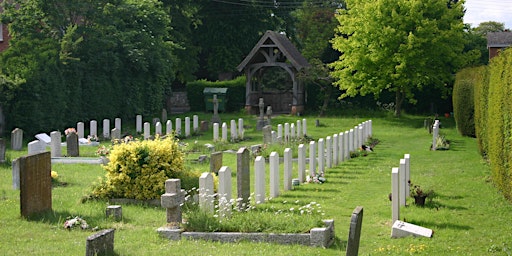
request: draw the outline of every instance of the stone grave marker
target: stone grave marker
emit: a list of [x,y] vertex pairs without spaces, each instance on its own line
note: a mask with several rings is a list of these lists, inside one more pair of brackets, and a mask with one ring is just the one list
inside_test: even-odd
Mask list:
[[240,211],[246,210],[249,204],[250,192],[250,165],[251,159],[249,150],[245,147],[241,147],[237,152],[237,175],[236,173],[237,181],[237,206]]
[[344,159],[348,159],[352,158],[350,156],[349,139],[350,133],[349,131],[345,131],[343,141],[343,145]]
[[142,115],[136,115],[136,132],[138,133],[142,132]]
[[295,124],[293,123],[291,123],[290,126],[290,140],[295,140],[296,134]]
[[199,119],[198,115],[193,115],[193,133],[198,133],[199,129]]
[[284,178],[284,191],[287,191],[292,189],[292,171],[293,167],[292,160],[292,152],[291,148],[285,148],[284,153]]
[[112,140],[121,139],[121,131],[117,128],[115,128],[111,130],[111,136]]
[[405,169],[406,169],[405,173],[406,179],[406,191],[410,192],[410,154],[404,154],[405,164]]
[[340,132],[338,135],[338,163],[340,164],[345,160],[344,145],[344,132]]
[[241,118],[239,118],[238,121],[238,137],[241,139],[245,138],[244,137],[244,120]]
[[215,94],[214,93],[212,102],[213,104],[213,115],[211,121],[212,123],[216,123],[220,124],[221,122],[220,115],[219,117],[218,110],[218,101],[217,94]]
[[433,234],[433,230],[416,225],[401,221],[398,220],[394,222],[392,229],[392,233],[391,237],[394,238],[399,238],[409,236],[419,236],[431,238]]
[[61,143],[61,133],[58,131],[54,131],[50,133],[51,141],[51,157],[60,157],[62,156]]
[[39,140],[40,141],[41,141],[47,145],[50,145],[51,143],[51,137],[49,136],[45,133],[41,133],[34,136]]
[[273,112],[272,110],[272,106],[268,105],[270,106],[267,106],[266,112],[267,120],[267,125],[271,125],[271,121]]
[[279,154],[276,152],[271,152],[270,156],[269,157],[270,179],[270,197],[274,198],[279,196],[279,184],[280,180],[279,175]]
[[150,135],[150,130],[151,124],[149,122],[145,122],[144,125],[144,133],[143,131],[144,140],[146,140],[150,139],[151,133]]
[[302,121],[302,133],[303,137],[306,137],[307,135],[307,121],[308,120],[304,119]]
[[83,122],[78,122],[77,125],[77,133],[79,137],[80,138],[84,138],[85,136],[85,126]]
[[231,120],[230,123],[230,129],[231,141],[236,141],[238,137],[238,132],[236,124],[236,121],[235,120]]
[[331,136],[327,136],[326,139],[326,147],[325,151],[326,155],[326,162],[327,168],[332,168],[333,159],[332,158],[332,151],[333,153],[332,146],[332,138]]
[[303,143],[298,146],[298,179],[300,184],[304,183],[305,179],[306,163],[306,149]]
[[107,229],[99,232],[88,237],[86,241],[86,256],[115,255],[114,250],[114,237],[115,229]]
[[309,175],[312,177],[316,176],[316,145],[315,141],[311,141],[310,143],[309,152]]
[[320,138],[318,141],[318,171],[321,175],[322,174],[325,172],[325,155],[324,157],[325,149],[325,143],[323,138]]
[[354,139],[354,129],[350,129],[349,131],[348,142],[348,148],[349,152],[351,152],[355,151],[354,144],[355,144]]
[[106,216],[107,218],[112,217],[115,221],[119,221],[122,220],[122,206],[120,205],[108,205],[106,209]]
[[172,122],[171,120],[167,120],[166,123],[166,135],[172,134]]
[[110,138],[110,120],[108,119],[103,119],[103,138],[108,139]]
[[188,117],[185,117],[185,137],[190,137],[191,133],[191,124],[190,117],[186,116]]
[[158,121],[155,125],[155,135],[157,135],[161,136],[162,134],[162,124],[159,122]]
[[22,150],[23,145],[23,130],[19,128],[15,128],[11,133],[11,149],[14,150],[18,151]]
[[333,151],[332,154],[333,158],[332,162],[334,166],[337,166],[339,163],[339,139],[338,134],[333,134],[332,141],[332,147]]
[[256,204],[265,203],[266,189],[265,190],[266,181],[265,160],[263,156],[257,156],[254,163],[254,169],[255,185],[254,190],[255,188],[255,200]]
[[13,189],[16,190],[20,189],[20,163],[19,158],[17,158],[12,161],[12,179]]
[[70,157],[77,157],[81,154],[79,154],[79,149],[78,136],[76,133],[72,132],[70,132],[66,137],[67,152],[67,156]]
[[275,131],[271,131],[272,142],[270,143],[273,144],[278,143],[278,139],[277,132]]
[[289,142],[290,140],[290,125],[289,123],[285,123],[284,126],[284,134],[283,141],[285,142]]
[[436,142],[439,135],[439,120],[435,120],[433,127],[433,133],[432,146],[431,148],[434,152],[437,149]]
[[406,190],[407,186],[406,171],[406,164],[405,159],[400,159],[399,172],[399,193],[400,193],[399,197],[401,207],[406,205],[406,202],[407,194],[410,192]]
[[3,138],[0,138],[0,163],[4,163],[6,161],[5,159],[6,147],[5,142]]
[[264,126],[269,125],[269,124],[268,120],[265,120],[264,117],[264,102],[263,98],[259,98],[259,104],[258,102],[259,110],[259,117],[257,121],[256,129],[257,131],[261,131],[262,130]]
[[232,183],[231,180],[231,169],[227,166],[222,166],[219,171],[218,179],[219,179],[218,191],[219,205],[219,217],[223,218],[225,217],[229,217],[231,213],[231,207],[230,202],[232,197],[231,196]]
[[167,224],[175,228],[179,228],[182,221],[182,217],[181,206],[184,200],[184,191],[182,191],[180,179],[168,179],[165,183],[165,194],[161,195],[161,206],[166,209],[167,220]]
[[297,120],[296,123],[296,136],[297,138],[301,138],[303,135],[301,130],[302,122],[301,120]]
[[164,121],[168,120],[168,114],[166,109],[164,108],[162,109],[161,118],[161,122],[166,122]]
[[206,121],[201,121],[200,124],[200,130],[201,132],[205,132],[208,131],[209,127],[209,123]]
[[115,118],[115,122],[113,123],[115,123],[114,128],[117,128],[119,131],[120,134],[122,129],[121,122],[121,118]]
[[218,173],[220,169],[222,166],[223,156],[223,152],[219,151],[220,152],[212,152],[210,155],[210,172]]
[[50,152],[39,153],[39,154],[23,156],[18,158],[19,164],[20,207],[21,211],[21,216],[25,218],[29,218],[34,214],[52,210],[52,196],[51,173],[51,156]]
[[95,120],[91,120],[90,123],[90,135],[92,136],[96,136],[97,138],[97,121]]
[[214,185],[213,176],[210,172],[205,172],[200,176],[199,181],[199,208],[206,212],[212,214],[214,213]]
[[399,168],[394,167],[393,169],[392,167],[392,192],[391,196],[392,214],[392,221],[393,223],[398,220],[399,220],[400,216],[400,205],[399,178]]
[[222,125],[221,130],[222,128],[222,136],[221,140],[225,142],[229,141],[228,140],[228,137],[227,126],[226,122],[223,122]]
[[181,118],[176,118],[175,121],[175,132],[177,136],[181,136],[181,129],[182,125]]
[[219,123],[213,123],[213,141],[215,142],[219,141]]
[[360,240],[361,232],[363,217],[363,206],[359,206],[354,209],[354,210],[352,214],[350,223],[349,234],[347,242],[346,255],[349,256],[357,256],[358,254]]
[[277,127],[277,138],[278,142],[283,142],[283,126],[282,124],[278,124]]
[[269,145],[272,144],[272,127],[269,125],[267,125],[262,128],[263,133],[263,144]]

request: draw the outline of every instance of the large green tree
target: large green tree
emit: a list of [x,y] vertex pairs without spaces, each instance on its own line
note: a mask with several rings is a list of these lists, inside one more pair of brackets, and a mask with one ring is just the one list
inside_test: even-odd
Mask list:
[[463,31],[464,25],[462,21],[463,13],[463,1],[415,0],[346,0],[348,10],[339,10],[337,17],[339,23],[336,36],[333,42],[333,47],[342,53],[340,59],[331,64],[334,69],[332,75],[337,79],[335,83],[343,92],[342,97],[359,95],[373,94],[377,97],[384,91],[390,91],[395,93],[395,114],[400,117],[403,100],[407,98],[410,102],[415,103],[414,92],[428,86],[445,87],[453,81],[453,75],[464,62],[462,55],[464,44]]

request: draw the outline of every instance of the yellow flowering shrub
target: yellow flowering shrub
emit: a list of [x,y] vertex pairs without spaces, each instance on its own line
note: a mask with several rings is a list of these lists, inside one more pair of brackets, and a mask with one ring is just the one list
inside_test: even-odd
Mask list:
[[103,166],[106,171],[106,180],[102,180],[101,184],[95,187],[93,193],[93,197],[106,198],[126,198],[143,200],[159,198],[165,191],[165,181],[170,178],[177,178],[182,179],[182,188],[184,179],[188,183],[193,182],[198,183],[199,174],[195,171],[186,171],[184,164],[184,154],[175,139],[171,137],[163,139],[136,141],[114,145],[110,153],[108,164]]

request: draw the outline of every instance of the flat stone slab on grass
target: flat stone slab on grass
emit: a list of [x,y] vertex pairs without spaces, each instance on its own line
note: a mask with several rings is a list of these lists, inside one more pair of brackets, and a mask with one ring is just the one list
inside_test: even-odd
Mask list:
[[433,230],[416,225],[401,221],[397,220],[393,225],[392,229],[392,233],[391,237],[394,238],[399,238],[409,236],[415,236],[432,237],[433,233]]
[[104,161],[100,158],[96,158],[78,157],[52,157],[51,159],[51,163],[74,164],[80,163],[89,164],[102,164],[103,162]]

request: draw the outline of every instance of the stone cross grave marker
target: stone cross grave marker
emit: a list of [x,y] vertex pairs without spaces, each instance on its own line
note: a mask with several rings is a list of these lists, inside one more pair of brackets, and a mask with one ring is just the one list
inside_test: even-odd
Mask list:
[[209,172],[205,172],[200,176],[199,181],[199,205],[200,209],[208,213],[213,214],[214,212],[214,186],[213,175]]
[[213,105],[213,115],[211,121],[213,123],[221,123],[221,120],[218,113],[218,101],[217,94],[214,94],[213,97],[213,101],[212,99]]
[[168,179],[165,183],[165,194],[161,195],[161,206],[166,208],[167,220],[168,225],[170,225],[175,228],[179,228],[182,221],[182,217],[181,206],[184,200],[184,191],[182,191],[180,179]]
[[350,225],[349,234],[347,242],[346,255],[349,256],[357,256],[358,254],[360,239],[362,225],[363,217],[363,206],[359,206],[354,209],[354,210],[351,217]]
[[223,152],[221,151],[217,152],[212,152],[210,155],[210,172],[217,173],[218,173],[220,169],[222,166],[223,156]]
[[105,139],[109,139],[110,137],[110,120],[108,119],[104,119],[103,122],[103,138]]
[[79,151],[78,136],[76,133],[72,132],[70,132],[66,137],[67,152],[67,156],[70,157],[78,157],[79,155]]
[[29,218],[34,214],[52,210],[52,196],[51,173],[51,156],[50,152],[39,153],[39,154],[23,156],[18,159],[19,163],[20,195],[20,208],[22,217]]
[[269,157],[270,179],[270,197],[275,198],[279,196],[279,184],[280,180],[279,175],[279,154],[276,152],[271,152],[270,156]]
[[86,241],[86,256],[107,255],[114,255],[114,237],[115,229],[107,229],[99,232],[88,237]]
[[236,173],[237,181],[237,206],[240,211],[247,209],[249,203],[250,191],[250,159],[250,151],[245,147],[241,147],[237,152],[237,175]]
[[60,157],[62,156],[61,147],[61,133],[58,131],[54,131],[50,133],[51,141],[51,157]]
[[257,121],[256,130],[260,131],[262,130],[264,126],[269,125],[269,121],[268,123],[264,118],[264,113],[265,115],[264,108],[264,102],[263,98],[259,98],[259,104],[258,102],[259,110],[259,117]]
[[11,149],[14,150],[18,151],[22,150],[23,145],[23,130],[19,128],[15,128],[11,133]]
[[255,181],[255,200],[256,204],[264,203],[265,201],[266,191],[265,187],[266,183],[265,160],[263,156],[257,156],[254,163]]

